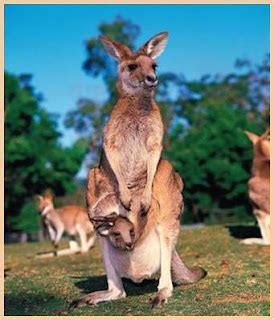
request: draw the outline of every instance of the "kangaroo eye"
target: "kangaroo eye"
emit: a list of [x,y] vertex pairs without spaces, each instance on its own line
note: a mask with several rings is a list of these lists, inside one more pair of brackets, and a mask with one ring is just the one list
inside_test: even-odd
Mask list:
[[134,235],[134,230],[132,228],[130,231],[130,235],[134,236],[132,235]]
[[154,70],[154,72],[157,68],[158,66],[155,62],[152,66],[152,67]]
[[138,65],[136,64],[129,64],[128,67],[129,71],[133,71],[137,69]]

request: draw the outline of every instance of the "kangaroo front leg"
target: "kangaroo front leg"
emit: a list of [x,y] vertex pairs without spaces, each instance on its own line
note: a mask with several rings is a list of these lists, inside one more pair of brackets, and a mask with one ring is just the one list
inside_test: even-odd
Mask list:
[[147,179],[146,184],[141,201],[141,208],[144,212],[148,211],[151,204],[152,188],[154,177],[156,172],[160,157],[162,149],[161,143],[153,141],[153,137],[149,137],[147,143],[148,152],[147,169]]
[[88,251],[91,247],[93,247],[96,237],[95,234],[93,235],[91,235],[87,242]]
[[157,294],[153,297],[150,301],[152,308],[157,307],[167,302],[167,299],[172,295],[173,287],[171,275],[171,266],[172,248],[172,244],[171,239],[169,239],[165,236],[164,231],[162,226],[158,226],[157,229],[159,237],[160,245],[160,250],[161,258],[160,256],[161,273],[159,281],[158,290]]
[[121,279],[117,273],[114,267],[110,258],[109,249],[110,251],[108,240],[102,237],[99,237],[100,246],[102,251],[103,259],[104,264],[107,276],[108,290],[96,291],[84,296],[78,300],[73,301],[70,306],[70,309],[74,309],[81,306],[89,304],[94,305],[100,302],[104,301],[115,300],[126,296]]
[[64,231],[64,227],[61,225],[57,227],[56,235],[54,240],[53,243],[54,247],[57,248],[59,243],[59,241],[60,241]]
[[87,240],[86,232],[80,227],[82,226],[77,225],[76,227],[80,238],[81,246],[81,252],[83,253],[88,251]]
[[48,223],[47,228],[50,240],[52,241],[50,242],[54,242],[54,241],[56,237],[56,233],[53,227],[49,224]]
[[256,213],[256,218],[257,218],[260,229],[261,234],[263,239],[263,244],[268,245],[270,244],[270,214],[267,213],[261,210],[256,210],[255,215]]
[[120,200],[126,209],[130,209],[131,201],[132,201],[131,194],[128,188],[127,187],[126,182],[121,171],[119,163],[120,163],[120,155],[118,150],[114,146],[110,147],[106,144],[104,144],[104,150],[109,163],[116,177],[119,186]]

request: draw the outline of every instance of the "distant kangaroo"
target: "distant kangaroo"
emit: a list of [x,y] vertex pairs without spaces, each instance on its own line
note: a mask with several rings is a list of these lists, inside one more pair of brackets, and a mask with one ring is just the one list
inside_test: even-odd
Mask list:
[[253,133],[246,131],[247,137],[252,141],[253,145],[253,152],[252,175],[248,182],[248,189],[249,197],[252,203],[254,215],[256,216],[259,226],[261,232],[262,238],[248,238],[241,241],[242,243],[247,244],[253,244],[270,245],[270,133],[268,129],[263,135],[259,136]]
[[[115,178],[117,182],[117,192],[124,207],[134,212],[147,212],[151,204],[152,183],[160,157],[162,149],[163,129],[163,125],[159,108],[154,99],[155,88],[158,82],[156,74],[156,69],[157,65],[155,60],[163,51],[167,42],[168,32],[163,32],[156,35],[149,40],[135,53],[125,46],[107,37],[101,36],[100,39],[106,48],[109,54],[115,58],[118,62],[118,79],[117,84],[118,96],[118,100],[103,131],[103,152],[101,162],[101,168],[110,175],[114,173]],[[145,186],[139,196],[132,197],[132,192],[139,183],[140,180],[146,180]]]
[[[40,195],[37,195],[38,205],[39,210],[41,214],[43,220],[47,228],[48,233],[54,247],[57,248],[62,236],[64,232],[71,236],[79,235],[81,244],[81,252],[87,252],[94,243],[95,237],[96,237],[93,225],[90,221],[86,209],[79,206],[72,205],[54,209],[53,200],[53,195],[49,192],[45,192],[44,196]],[[70,247],[71,251],[75,250],[78,246],[76,241],[70,241]]]

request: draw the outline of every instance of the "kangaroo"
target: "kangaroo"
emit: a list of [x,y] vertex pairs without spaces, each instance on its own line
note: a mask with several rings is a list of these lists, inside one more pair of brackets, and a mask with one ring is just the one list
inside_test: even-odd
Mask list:
[[[158,292],[150,301],[152,307],[156,307],[165,303],[172,294],[173,286],[172,281],[176,284],[186,284],[195,283],[206,276],[206,271],[200,267],[188,268],[181,260],[175,248],[176,243],[180,228],[180,217],[183,206],[183,199],[181,193],[183,186],[181,178],[173,169],[170,163],[165,160],[160,160],[154,179],[152,194],[152,203],[147,215],[138,214],[138,219],[133,221],[134,229],[141,230],[137,238],[131,227],[130,241],[132,245],[123,250],[108,235],[108,231],[114,224],[113,220],[117,215],[109,217],[109,210],[107,210],[107,215],[103,215],[99,220],[91,215],[98,211],[94,210],[97,199],[106,199],[106,197],[100,195],[100,188],[102,194],[107,194],[112,189],[111,182],[108,186],[105,174],[98,168],[92,169],[89,173],[88,179],[87,196],[88,210],[91,220],[95,218],[97,230],[105,268],[107,276],[108,290],[93,292],[71,303],[70,308],[73,309],[82,305],[91,304],[96,304],[99,302],[117,299],[127,296],[121,280],[122,277],[128,278],[137,283],[141,282],[143,279],[156,277],[160,273]],[[142,224],[142,228],[138,228],[138,224]],[[120,219],[126,218],[120,215]]]
[[[94,228],[88,217],[87,210],[79,206],[72,205],[59,208],[55,209],[53,203],[53,195],[48,191],[43,195],[37,195],[38,204],[38,208],[41,214],[43,220],[47,228],[49,235],[54,247],[57,248],[60,240],[64,232],[71,236],[79,235],[81,244],[81,252],[86,252],[93,246],[95,239],[95,233]],[[70,247],[71,251],[75,251],[78,247],[77,242],[73,241],[70,241]]]
[[[150,39],[135,53],[125,46],[115,41],[104,36],[99,37],[109,54],[118,61],[118,79],[117,84],[118,100],[111,113],[110,117],[103,130],[103,152],[101,165],[109,175],[114,174],[121,203],[128,209],[136,212],[140,211],[147,212],[151,204],[151,196],[153,180],[160,157],[162,149],[163,131],[163,125],[159,108],[154,99],[154,95],[158,80],[156,74],[157,65],[155,60],[163,51],[167,42],[168,36],[168,32],[163,32],[156,35]],[[146,181],[142,191],[138,197],[132,197],[132,191],[139,183],[140,178]]]
[[253,152],[252,175],[248,182],[248,194],[253,206],[253,212],[258,222],[262,238],[248,238],[241,241],[244,244],[253,244],[270,245],[270,134],[269,129],[265,133],[260,136],[250,132],[246,131],[246,134],[253,144]]
[[132,222],[126,217],[120,216],[115,213],[112,213],[106,216],[96,216],[91,219],[97,232],[102,236],[108,236],[110,243],[116,248],[123,250],[129,250],[133,249],[135,237],[134,226]]

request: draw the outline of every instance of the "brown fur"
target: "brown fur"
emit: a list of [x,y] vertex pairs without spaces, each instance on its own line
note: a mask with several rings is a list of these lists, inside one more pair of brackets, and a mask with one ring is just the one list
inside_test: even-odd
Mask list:
[[[38,208],[49,233],[50,238],[54,246],[57,247],[60,240],[64,232],[71,236],[79,235],[81,240],[82,247],[82,251],[87,251],[89,244],[93,245],[95,235],[93,226],[89,219],[86,209],[82,207],[74,205],[65,206],[60,208],[54,208],[53,201],[53,197],[51,193],[47,192],[42,196],[37,196],[38,204]],[[87,241],[87,237],[89,237],[88,244]]]
[[263,239],[262,243],[259,241],[253,239],[246,239],[242,242],[246,244],[251,244],[255,243],[260,244],[270,244],[270,133],[268,129],[262,136],[258,136],[250,132],[245,132],[253,144],[253,152],[252,173],[251,177],[248,182],[248,194],[253,206],[253,211],[258,221],[260,229]]
[[[118,100],[103,131],[103,145],[104,153],[102,157],[101,166],[108,176],[114,175],[121,202],[126,208],[136,212],[142,210],[147,213],[151,203],[152,184],[156,169],[160,156],[162,148],[163,130],[163,125],[159,108],[154,99],[154,91],[157,81],[154,58],[162,52],[167,38],[167,33],[161,33],[150,39],[136,54],[132,53],[128,48],[112,40],[105,37],[100,38],[110,54],[118,60],[118,64],[119,78],[117,84],[119,96]],[[141,191],[137,198],[136,193],[133,198],[132,192],[137,188]],[[136,68],[131,70],[132,65]]]
[[[102,236],[107,236],[110,241],[114,247],[123,250],[130,250],[134,247],[135,235],[134,226],[132,222],[128,218],[120,216],[115,213],[112,213],[106,216],[95,216],[91,219],[97,232]],[[104,202],[108,200],[107,197],[103,200],[100,200]]]

